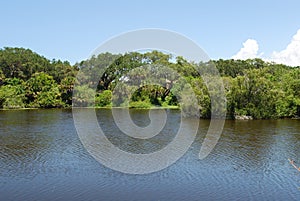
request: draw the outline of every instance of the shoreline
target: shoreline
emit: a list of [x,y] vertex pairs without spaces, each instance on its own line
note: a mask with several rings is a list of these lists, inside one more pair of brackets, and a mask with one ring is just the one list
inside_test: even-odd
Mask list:
[[[115,107],[107,106],[105,107],[66,107],[46,108],[13,108],[9,109],[5,108],[1,108],[0,111],[16,111],[35,110],[54,110],[61,109],[65,110],[80,109],[120,109],[139,110],[150,110],[156,109],[154,110],[160,109],[179,110],[180,110],[180,107],[178,106],[174,106],[160,107],[154,106],[149,108],[145,108],[125,107]],[[291,120],[300,120],[300,117],[296,116],[297,117],[281,117],[265,119],[256,119],[249,116],[245,116],[248,118],[240,118],[246,115],[236,115],[238,116],[234,118],[230,118],[226,117],[225,119],[227,120],[242,121],[246,121],[265,120],[282,120],[286,119]],[[212,119],[210,118],[198,118],[201,119]]]
[[72,107],[63,107],[45,108],[1,108],[0,111],[4,111],[23,110],[39,110],[39,109],[43,110],[60,109],[73,109],[71,108],[92,109],[124,109],[128,108],[129,109],[149,110],[150,109],[172,109],[177,110],[181,109],[177,106],[163,107],[157,107],[157,106],[146,108],[128,107],[113,107],[109,106],[105,107],[74,107],[70,106]]

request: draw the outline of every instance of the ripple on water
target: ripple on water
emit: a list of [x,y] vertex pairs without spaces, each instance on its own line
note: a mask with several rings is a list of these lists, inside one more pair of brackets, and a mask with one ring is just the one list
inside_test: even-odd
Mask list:
[[[200,121],[200,130],[196,140],[186,154],[174,164],[163,170],[155,173],[144,175],[132,175],[124,174],[108,169],[93,159],[85,150],[77,136],[70,111],[60,110],[37,110],[35,111],[12,111],[0,112],[0,195],[8,200],[133,200],[297,200],[300,196],[298,188],[300,184],[300,173],[288,163],[287,158],[294,158],[299,166],[300,134],[300,126],[299,121],[282,120],[274,121],[227,121],[222,135],[217,145],[210,155],[203,160],[199,160],[198,156],[205,133],[209,125],[209,121],[204,120]],[[127,145],[131,145],[131,149],[137,151],[142,147],[146,152],[167,144],[171,141],[172,137],[157,136],[149,141],[141,143],[137,141],[124,143],[124,138],[119,138],[120,135],[112,135],[119,130],[112,125],[114,124],[102,123],[110,133],[109,137],[125,149]],[[164,130],[171,134],[177,130],[171,126],[178,124],[178,114],[174,114],[174,118],[168,122],[170,126]],[[107,111],[102,111],[99,119],[110,121]],[[139,115],[139,124],[143,123],[143,115]],[[148,117],[144,123],[148,122]]]

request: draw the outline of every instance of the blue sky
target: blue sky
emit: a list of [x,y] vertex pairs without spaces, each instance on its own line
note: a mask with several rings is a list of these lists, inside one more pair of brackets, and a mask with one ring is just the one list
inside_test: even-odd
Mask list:
[[[291,42],[300,27],[300,1],[294,0],[277,1],[265,0],[239,1],[235,0],[177,1],[161,0],[141,1],[118,1],[114,0],[104,1],[87,0],[83,1],[60,1],[56,0],[50,1],[35,1],[31,0],[21,1],[10,0],[0,2],[0,47],[23,47],[28,48],[50,59],[68,60],[72,63],[86,59],[95,48],[108,39],[114,36],[127,31],[145,28],[160,28],[174,31],[184,35],[196,42],[211,58],[216,59],[222,58],[226,59],[234,56],[246,45],[241,55],[247,58],[248,50],[253,55],[267,59],[275,58],[274,51],[283,56],[290,53],[283,52]],[[298,42],[293,49],[293,55],[297,54]],[[286,61],[291,57],[285,56]]]

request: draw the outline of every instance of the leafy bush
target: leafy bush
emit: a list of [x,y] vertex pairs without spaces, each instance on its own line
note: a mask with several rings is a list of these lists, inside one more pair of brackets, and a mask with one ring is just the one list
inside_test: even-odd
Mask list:
[[100,107],[111,106],[112,100],[112,94],[110,90],[105,90],[100,93],[97,93],[95,99],[95,105],[96,107]]

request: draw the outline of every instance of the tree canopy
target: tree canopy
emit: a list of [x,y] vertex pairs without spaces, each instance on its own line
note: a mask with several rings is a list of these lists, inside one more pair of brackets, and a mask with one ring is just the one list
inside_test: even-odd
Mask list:
[[[74,103],[79,103],[83,106],[90,106],[94,104],[99,107],[124,106],[129,105],[130,107],[147,108],[154,106],[173,107],[184,107],[180,104],[181,94],[186,91],[187,84],[191,86],[198,102],[201,117],[210,119],[211,107],[211,95],[204,80],[196,69],[209,69],[209,65],[213,65],[218,69],[224,84],[227,102],[227,116],[233,118],[237,115],[247,115],[258,119],[279,118],[300,116],[300,68],[267,62],[260,59],[236,60],[213,60],[206,63],[198,63],[190,62],[180,56],[176,57],[157,51],[143,53],[132,52],[121,55],[106,53],[94,56],[87,60],[71,65],[68,61],[50,60],[28,49],[7,47],[0,50],[0,108],[40,108],[69,107]],[[78,95],[72,98],[74,85],[80,81],[80,87],[75,88]],[[85,92],[94,90],[94,97],[87,96]],[[156,85],[151,82],[150,77],[156,77]],[[180,85],[180,78],[184,78],[186,83]]]

